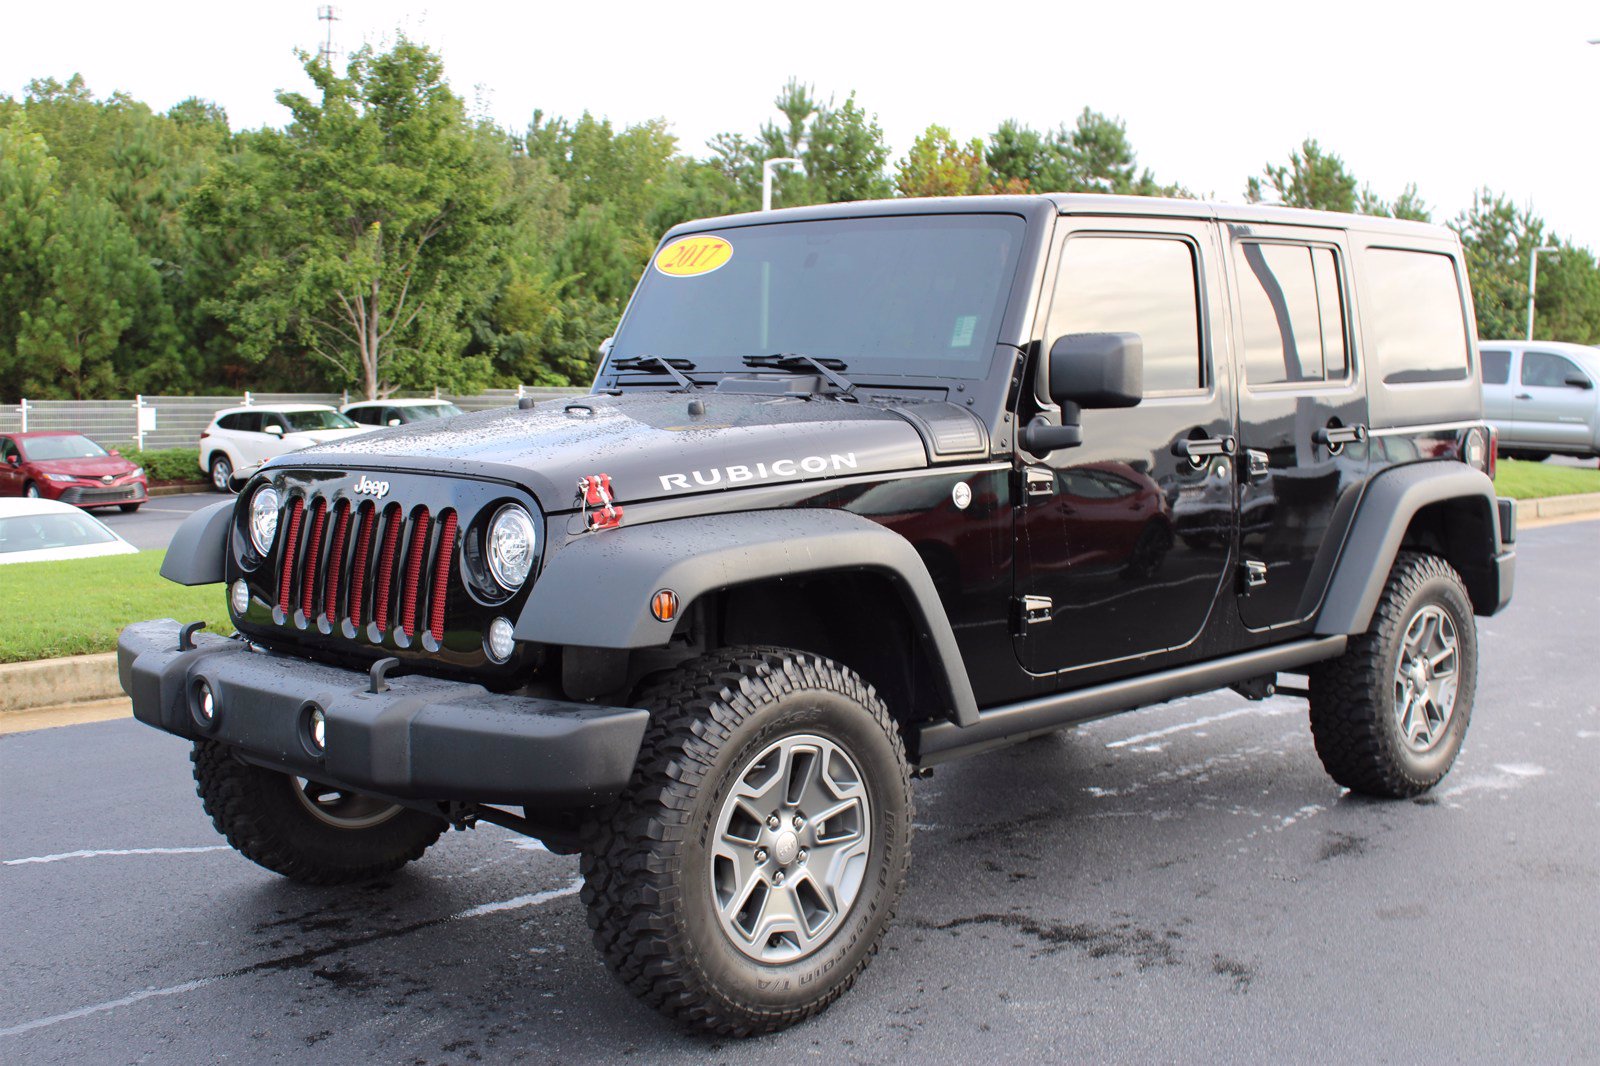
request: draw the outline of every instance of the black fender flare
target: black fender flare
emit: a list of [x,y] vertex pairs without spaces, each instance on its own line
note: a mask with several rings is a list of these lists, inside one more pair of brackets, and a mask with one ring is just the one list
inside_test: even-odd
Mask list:
[[1477,613],[1490,614],[1507,598],[1500,585],[1509,579],[1496,564],[1501,555],[1501,532],[1493,482],[1481,471],[1458,462],[1419,462],[1392,468],[1375,475],[1366,487],[1336,565],[1314,627],[1318,635],[1357,634],[1366,631],[1411,522],[1425,506],[1456,501],[1468,502],[1479,519],[1474,528],[1465,531],[1471,560],[1453,560],[1466,581]]
[[888,575],[899,590],[910,613],[937,658],[936,674],[943,680],[952,720],[963,726],[977,722],[978,708],[954,632],[923,561],[907,539],[865,518],[838,510],[796,509],[713,515],[665,521],[584,535],[551,555],[515,625],[515,638],[526,642],[618,649],[658,647],[670,640],[675,623],[658,623],[648,609],[657,590],[672,589],[685,607],[705,594],[763,579],[833,571],[868,570]]
[[237,498],[229,498],[206,506],[188,516],[180,525],[169,545],[160,570],[161,576],[176,583],[191,586],[218,583],[225,581],[225,567],[230,525]]

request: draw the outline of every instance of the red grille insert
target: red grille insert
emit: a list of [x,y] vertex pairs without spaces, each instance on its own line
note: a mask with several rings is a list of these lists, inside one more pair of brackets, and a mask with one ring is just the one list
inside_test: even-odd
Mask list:
[[392,507],[387,511],[376,583],[373,616],[375,623],[382,629],[388,629],[394,562],[404,516],[399,507]]
[[306,553],[302,571],[300,596],[301,610],[308,620],[313,616],[318,565],[320,559],[327,515],[327,502],[319,499],[313,503],[311,525],[306,546]]
[[427,536],[430,524],[430,515],[426,508],[419,508],[415,514],[410,546],[406,559],[406,568],[402,593],[401,625],[405,635],[409,640],[416,631],[418,601],[427,545]]
[[357,517],[358,527],[356,535],[354,559],[352,563],[349,600],[349,615],[353,626],[359,630],[363,623],[364,596],[368,567],[375,530],[375,508],[371,503],[362,504]]
[[303,515],[303,500],[297,497],[288,506],[287,527],[284,542],[284,553],[280,573],[278,601],[278,607],[285,612],[289,611],[296,551],[298,544],[298,536]]
[[325,600],[324,615],[331,625],[338,616],[338,601],[344,562],[344,555],[350,516],[349,505],[341,502],[336,508],[336,516],[331,539],[325,582]]
[[442,515],[440,541],[436,558],[429,597],[429,630],[435,639],[442,643],[448,587],[448,580],[457,528],[457,516],[455,511],[449,510]]

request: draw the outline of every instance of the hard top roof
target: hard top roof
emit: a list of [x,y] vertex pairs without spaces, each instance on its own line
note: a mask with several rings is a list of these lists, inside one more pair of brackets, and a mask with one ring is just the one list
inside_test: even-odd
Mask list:
[[778,209],[767,212],[752,212],[682,223],[668,233],[721,227],[836,218],[959,213],[1008,213],[1031,216],[1051,207],[1061,215],[1116,215],[1216,220],[1228,222],[1313,226],[1455,241],[1457,236],[1445,226],[1391,218],[1256,204],[1233,204],[1193,199],[1086,193],[1043,194],[884,199]]

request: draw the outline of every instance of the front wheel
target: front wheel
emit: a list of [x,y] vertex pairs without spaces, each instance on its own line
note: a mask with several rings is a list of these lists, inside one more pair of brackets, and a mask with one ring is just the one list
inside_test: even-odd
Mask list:
[[610,968],[640,997],[676,1020],[730,1036],[775,1031],[818,1013],[846,991],[878,949],[906,880],[911,830],[910,778],[902,742],[884,703],[854,671],[819,656],[775,647],[722,649],[677,669],[643,696],[653,716],[631,784],[599,827],[583,856],[584,896],[597,944]]
[[196,741],[191,757],[198,793],[216,829],[246,858],[291,880],[314,885],[337,885],[372,879],[391,872],[420,857],[448,826],[444,820],[363,794],[340,791],[328,786],[239,761],[226,746],[210,740]]
[[41,497],[41,492],[36,483],[29,482],[25,485],[23,494],[26,498],[37,499]]
[[136,513],[143,504],[137,503],[133,503],[131,504],[123,504],[119,505],[119,510],[123,513]]
[[1449,771],[1465,737],[1474,700],[1477,659],[1476,634],[1470,600],[1459,574],[1445,560],[1433,555],[1403,552],[1395,562],[1367,632],[1351,639],[1342,657],[1314,666],[1310,674],[1310,721],[1316,749],[1328,773],[1340,784],[1364,794],[1395,798],[1414,796],[1432,787]]

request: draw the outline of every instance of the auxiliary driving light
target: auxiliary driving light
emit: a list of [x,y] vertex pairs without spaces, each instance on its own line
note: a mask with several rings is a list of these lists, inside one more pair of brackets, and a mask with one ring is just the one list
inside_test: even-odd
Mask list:
[[235,615],[244,615],[248,610],[250,601],[249,590],[244,580],[238,578],[232,585],[230,591],[230,599],[232,608]]
[[216,718],[216,700],[212,689],[206,681],[202,680],[195,685],[193,707],[195,716],[202,726],[208,727],[214,723]]
[[325,751],[326,735],[326,721],[324,711],[320,708],[314,708],[311,712],[308,722],[308,733],[311,744],[315,751],[319,753]]
[[490,658],[497,663],[503,663],[509,659],[514,649],[514,626],[508,618],[499,615],[489,624],[486,646]]

